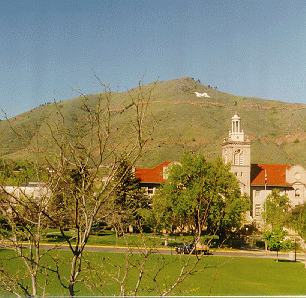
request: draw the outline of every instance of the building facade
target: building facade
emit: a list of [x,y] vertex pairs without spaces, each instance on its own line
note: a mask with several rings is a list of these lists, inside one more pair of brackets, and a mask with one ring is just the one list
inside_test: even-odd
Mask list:
[[231,163],[231,170],[238,178],[241,191],[244,194],[250,195],[250,184],[251,162],[251,144],[250,140],[246,139],[243,130],[241,130],[241,119],[237,114],[232,117],[232,127],[228,137],[223,140],[222,147],[222,159],[227,163]]
[[265,211],[265,204],[267,196],[271,193],[273,189],[279,189],[282,195],[286,193],[290,201],[291,206],[293,207],[306,201],[306,172],[305,168],[299,165],[279,164],[251,164],[251,143],[244,135],[244,133],[241,129],[241,119],[237,114],[232,117],[232,127],[228,137],[222,142],[222,158],[227,163],[231,163],[231,170],[237,177],[239,181],[241,192],[249,195],[252,203],[251,220],[260,227],[264,224],[262,213]]
[[[265,210],[265,204],[267,196],[276,188],[280,190],[281,194],[286,194],[289,198],[292,207],[306,202],[306,169],[300,165],[278,164],[251,164],[251,142],[245,135],[241,126],[241,119],[236,113],[231,119],[231,129],[227,138],[222,141],[222,157],[225,163],[231,163],[231,172],[235,174],[238,179],[241,192],[249,196],[252,202],[252,206],[248,220],[254,222],[258,227],[262,227],[264,223],[262,214]],[[141,187],[143,188],[148,196],[152,196],[161,185],[166,182],[171,165],[177,162],[171,162],[167,161],[151,169],[145,168],[135,168],[135,176],[139,178]]]
[[139,179],[140,183],[142,189],[144,189],[146,195],[151,196],[153,196],[158,189],[160,188],[161,184],[165,183],[167,180],[169,172],[171,168],[172,164],[176,163],[178,162],[174,162],[166,161],[161,164],[153,168],[135,168],[135,176]]

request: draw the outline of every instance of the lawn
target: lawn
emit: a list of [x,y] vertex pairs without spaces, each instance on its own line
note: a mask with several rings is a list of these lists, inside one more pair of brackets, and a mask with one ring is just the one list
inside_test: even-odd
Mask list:
[[[115,232],[107,230],[95,235],[91,235],[87,243],[87,244],[92,245],[117,246],[133,246],[142,247],[146,246],[153,247],[163,247],[166,239],[164,235],[149,233],[145,233],[141,234],[137,233],[127,233],[123,236],[116,238]],[[194,236],[184,235],[186,236],[173,236],[167,237],[168,242],[168,246],[173,247],[186,243],[190,243],[194,241]],[[42,242],[49,243],[60,243],[65,241],[63,237],[58,230],[48,230]],[[70,237],[74,237],[73,231],[67,231],[66,234]],[[211,242],[211,246],[216,246],[216,238]]]
[[[173,295],[187,295],[191,296],[204,295],[304,295],[306,292],[306,271],[304,264],[285,261],[281,261],[277,262],[273,259],[249,258],[233,258],[210,256],[204,256],[197,268],[197,272],[187,278],[185,282],[177,288]],[[108,279],[106,275],[102,270],[100,266],[104,264],[106,270],[110,273],[116,269],[113,265],[124,264],[125,254],[97,253],[86,253],[85,257],[92,265],[90,274],[88,270],[89,266],[84,263],[83,277],[93,276],[94,269],[96,274],[94,280],[97,284],[99,280],[104,295],[119,295],[118,291],[119,287]],[[171,282],[177,274],[179,266],[187,256],[161,256],[153,255],[151,260],[146,267],[149,272],[153,272],[156,265],[164,261],[169,262],[167,268],[163,273],[160,279],[160,285]],[[48,290],[49,295],[68,295],[68,293],[62,290],[57,281],[50,279]],[[101,295],[101,292],[96,291],[94,287],[86,288],[82,286],[78,286],[78,295]],[[22,274],[22,266],[15,260],[12,262],[3,262],[1,267],[6,266],[11,270],[17,272],[17,268],[21,270],[20,274]],[[145,278],[145,285],[139,295],[156,295],[159,293],[148,291],[152,284]],[[138,273],[132,270],[127,287],[131,287],[135,286],[135,278]],[[58,254],[57,258],[67,263],[68,252],[59,251],[54,253]],[[12,251],[0,250],[0,257],[2,261],[9,256],[12,256]],[[62,274],[67,276],[70,267],[66,265],[63,269]],[[4,292],[0,292],[0,297],[7,296]],[[134,262],[139,255],[134,257]],[[45,258],[45,263],[49,260]]]

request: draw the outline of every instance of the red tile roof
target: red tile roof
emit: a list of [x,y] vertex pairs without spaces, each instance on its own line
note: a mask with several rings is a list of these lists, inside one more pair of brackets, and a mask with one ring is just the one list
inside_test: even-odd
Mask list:
[[252,164],[251,167],[251,185],[265,185],[265,174],[266,172],[267,180],[267,185],[270,186],[289,186],[292,185],[285,181],[287,180],[286,179],[286,169],[292,168],[291,167],[291,165],[285,164]]
[[166,167],[173,162],[166,161],[161,164],[155,167],[150,169],[146,168],[135,168],[135,176],[140,179],[140,182],[145,183],[163,183],[167,181],[163,178],[163,171],[164,167]]

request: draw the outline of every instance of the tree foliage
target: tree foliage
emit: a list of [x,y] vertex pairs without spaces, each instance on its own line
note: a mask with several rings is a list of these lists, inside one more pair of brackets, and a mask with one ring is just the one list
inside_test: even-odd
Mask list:
[[294,207],[291,211],[291,213],[289,216],[289,227],[293,229],[298,232],[299,235],[305,242],[306,238],[306,203],[304,203]]
[[287,194],[280,194],[280,190],[278,189],[273,189],[271,193],[267,196],[266,203],[266,211],[264,215],[266,219],[266,222],[271,225],[272,229],[277,229],[282,228],[287,225],[286,224],[288,219],[288,215],[291,207],[290,206],[289,198],[288,198]]
[[276,251],[277,253],[277,261],[278,259],[278,252],[283,249],[282,248],[286,246],[286,243],[284,246],[284,239],[287,234],[288,236],[288,232],[283,230],[283,228],[281,227],[277,227],[270,231],[266,231],[264,234],[264,239],[267,241],[268,245],[268,249],[272,251]]
[[128,160],[124,156],[118,165],[118,169],[114,178],[111,185],[116,185],[116,186],[110,198],[109,203],[109,209],[112,211],[110,217],[111,217],[111,221],[114,225],[117,231],[121,233],[129,228],[136,228],[136,230],[141,229],[141,220],[143,211],[149,208],[148,201],[140,187],[140,183],[139,179],[135,177],[135,174],[132,166]]
[[[180,266],[173,276],[173,282],[169,283],[161,272],[167,271],[168,260],[159,254],[159,261],[148,269],[147,265],[156,255],[158,244],[154,237],[148,239],[141,229],[142,213],[146,203],[140,193],[136,188],[138,183],[132,173],[132,167],[141,155],[146,144],[151,138],[156,123],[154,118],[150,117],[150,101],[154,86],[144,92],[140,81],[139,86],[128,93],[130,98],[127,121],[124,126],[119,127],[115,117],[120,113],[117,106],[112,106],[112,92],[98,80],[106,90],[93,98],[80,94],[79,101],[70,112],[63,113],[60,106],[55,103],[53,119],[44,123],[45,128],[35,141],[31,140],[32,147],[26,147],[37,152],[37,163],[34,167],[38,183],[45,192],[40,195],[28,194],[20,183],[15,189],[8,189],[4,174],[0,188],[0,207],[2,228],[9,226],[6,233],[1,234],[4,243],[8,249],[14,249],[17,258],[23,261],[25,271],[11,273],[8,260],[7,267],[0,270],[0,286],[15,295],[33,297],[41,295],[47,295],[48,283],[57,281],[65,293],[71,297],[77,295],[77,286],[81,283],[89,289],[94,288],[102,293],[109,283],[117,283],[119,292],[113,294],[123,296],[128,293],[135,296],[142,290],[144,277],[151,279],[153,287],[152,292],[162,296],[168,294],[190,274],[194,271],[199,259],[188,258],[178,262]],[[112,264],[112,260],[101,260],[101,264],[91,263],[84,253],[89,239],[93,232],[94,227],[114,214],[116,215],[113,225],[120,227],[127,246],[124,263]],[[48,250],[43,250],[40,244],[48,227],[57,229],[68,250],[68,257],[63,261]],[[130,243],[124,228],[132,222],[138,222],[140,244]],[[7,119],[9,127],[26,143],[28,142],[21,130]],[[122,138],[127,130],[133,132],[128,139]],[[50,266],[44,266],[43,257],[49,260]],[[73,125],[67,125],[67,119],[73,119]],[[112,265],[112,273],[107,272],[108,265]],[[133,278],[133,283],[129,283],[129,278]],[[25,174],[24,181],[29,179]],[[17,274],[21,279],[16,279]]]
[[186,155],[182,160],[180,165],[173,165],[169,175],[168,182],[163,186],[158,194],[154,199],[154,209],[156,221],[160,222],[160,229],[165,229],[171,232],[177,229],[199,235],[204,231],[209,234],[218,232],[229,233],[231,229],[240,227],[242,219],[242,212],[246,210],[246,203],[242,198],[237,179],[230,171],[230,167],[222,162],[220,158],[210,162],[202,155],[195,156],[191,155]]

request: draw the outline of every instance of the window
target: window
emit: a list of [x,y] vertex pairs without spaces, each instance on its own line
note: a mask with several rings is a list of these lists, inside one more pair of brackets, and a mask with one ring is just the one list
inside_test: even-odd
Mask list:
[[154,188],[152,187],[148,187],[148,193],[149,195],[153,195],[154,193]]
[[261,205],[260,204],[256,204],[255,207],[255,216],[260,216],[261,214]]
[[225,163],[228,163],[227,152],[226,148],[224,151],[224,159]]
[[234,156],[234,164],[237,165],[243,165],[244,163],[244,152],[241,150],[239,149],[235,151]]
[[241,172],[241,177],[243,177],[243,172]]
[[260,197],[260,190],[255,190],[254,193],[255,193],[255,197]]
[[295,196],[296,198],[300,198],[301,194],[301,192],[299,188],[295,189]]
[[243,151],[241,151],[239,157],[239,165],[243,165],[244,163],[244,156]]

